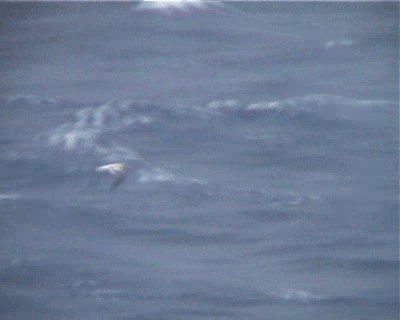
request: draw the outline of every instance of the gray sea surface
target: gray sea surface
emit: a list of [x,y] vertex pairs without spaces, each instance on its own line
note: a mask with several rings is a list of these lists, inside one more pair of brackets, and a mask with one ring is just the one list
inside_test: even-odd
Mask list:
[[[0,3],[0,319],[8,320],[209,319],[399,319],[399,2],[206,2],[174,3],[128,2],[110,3],[31,3]],[[94,171],[97,166],[122,161],[130,164],[126,181],[110,193],[110,180]]]

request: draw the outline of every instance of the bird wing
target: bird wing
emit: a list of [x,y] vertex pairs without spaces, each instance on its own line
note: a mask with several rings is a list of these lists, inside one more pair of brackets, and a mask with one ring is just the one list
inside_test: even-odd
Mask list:
[[110,164],[98,167],[96,170],[98,172],[106,172],[113,176],[116,175],[121,174],[123,171],[123,167],[121,164],[117,163],[115,164]]
[[114,163],[110,164],[98,167],[96,169],[97,172],[102,172],[106,173],[111,176],[112,180],[111,186],[110,187],[110,191],[111,191],[119,185],[125,180],[126,176],[126,172],[125,170],[127,166],[125,163]]

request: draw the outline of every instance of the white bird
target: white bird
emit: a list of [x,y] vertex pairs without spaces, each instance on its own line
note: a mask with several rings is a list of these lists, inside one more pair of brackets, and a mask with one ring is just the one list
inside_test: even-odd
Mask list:
[[123,163],[113,163],[101,166],[96,168],[97,173],[98,172],[102,172],[106,173],[110,175],[112,179],[112,182],[110,188],[110,192],[114,189],[124,181],[127,175],[127,170],[128,166],[127,164],[122,162]]

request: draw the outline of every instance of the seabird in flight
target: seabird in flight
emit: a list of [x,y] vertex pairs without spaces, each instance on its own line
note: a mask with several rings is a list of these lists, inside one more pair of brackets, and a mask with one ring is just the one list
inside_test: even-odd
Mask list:
[[128,166],[126,163],[120,162],[122,163],[113,163],[101,166],[96,168],[96,172],[106,173],[112,178],[112,182],[110,188],[110,192],[114,189],[124,181],[127,175],[127,170]]

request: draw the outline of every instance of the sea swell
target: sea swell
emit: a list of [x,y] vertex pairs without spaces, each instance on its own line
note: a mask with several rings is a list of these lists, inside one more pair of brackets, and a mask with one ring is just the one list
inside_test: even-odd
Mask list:
[[[213,100],[202,105],[160,105],[149,102],[130,100],[115,100],[83,107],[76,102],[22,95],[2,98],[2,108],[10,117],[20,109],[33,108],[54,114],[52,125],[42,126],[40,120],[31,130],[35,143],[26,148],[11,146],[0,156],[0,160],[14,171],[15,176],[23,176],[32,171],[31,175],[38,178],[66,176],[78,176],[90,172],[89,164],[92,168],[105,162],[123,161],[134,162],[139,183],[158,182],[203,183],[208,180],[189,173],[184,173],[171,167],[169,163],[177,153],[193,157],[193,161],[198,162],[205,157],[210,161],[227,161],[219,158],[216,147],[221,144],[225,146],[242,143],[244,151],[229,161],[249,159],[254,166],[275,165],[297,168],[300,163],[305,168],[308,159],[325,157],[320,152],[318,156],[313,150],[329,141],[340,149],[352,144],[352,137],[337,139],[344,133],[355,130],[366,137],[376,135],[370,128],[372,121],[376,129],[383,130],[396,111],[393,102],[385,100],[363,100],[331,95],[316,94],[271,101],[267,100],[243,103],[235,99]],[[342,170],[343,164],[331,157],[318,162],[325,165],[320,169]],[[310,125],[321,132],[318,136],[308,130]],[[2,139],[8,139],[11,144],[15,137],[5,135]],[[22,120],[12,130],[22,129]],[[44,177],[41,168],[47,168]],[[362,148],[357,137],[358,149]],[[82,166],[83,157],[86,163]]]

